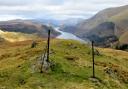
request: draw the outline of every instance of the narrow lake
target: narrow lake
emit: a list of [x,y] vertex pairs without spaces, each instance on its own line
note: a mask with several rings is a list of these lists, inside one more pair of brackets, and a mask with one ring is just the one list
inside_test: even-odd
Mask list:
[[68,39],[75,40],[79,41],[83,43],[88,43],[88,39],[87,41],[83,40],[80,38],[71,33],[66,32],[62,31],[59,30],[59,27],[57,27],[54,29],[62,34],[58,36],[55,38],[62,39]]

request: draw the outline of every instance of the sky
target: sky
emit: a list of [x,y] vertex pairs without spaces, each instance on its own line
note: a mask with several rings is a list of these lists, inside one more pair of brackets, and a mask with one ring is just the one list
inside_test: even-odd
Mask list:
[[0,21],[16,19],[37,19],[35,18],[44,19],[64,19],[77,18],[81,18],[85,19],[89,18],[98,12],[104,9],[112,7],[116,7],[126,5],[128,5],[128,0],[0,0]]

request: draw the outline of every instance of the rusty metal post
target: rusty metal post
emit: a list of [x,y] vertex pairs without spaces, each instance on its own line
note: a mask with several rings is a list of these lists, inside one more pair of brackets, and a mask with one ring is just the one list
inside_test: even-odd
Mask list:
[[47,49],[47,62],[49,62],[49,58],[50,46],[50,30],[48,30],[48,36]]
[[95,78],[95,59],[94,46],[94,41],[92,41],[92,56],[93,68],[93,76],[91,77]]

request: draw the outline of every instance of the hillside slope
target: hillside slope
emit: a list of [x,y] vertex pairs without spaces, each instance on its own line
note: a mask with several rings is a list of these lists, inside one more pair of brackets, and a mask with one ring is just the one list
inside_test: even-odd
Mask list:
[[52,67],[50,72],[48,73],[40,73],[40,72],[33,69],[33,65],[37,64],[38,59],[41,55],[46,45],[46,41],[44,40],[37,41],[38,43],[37,47],[32,49],[30,48],[32,41],[26,41],[22,42],[12,43],[1,44],[0,47],[0,53],[1,51],[0,58],[0,88],[3,89],[128,89],[128,52],[120,51],[111,49],[107,49],[97,48],[98,51],[99,49],[99,56],[97,53],[95,61],[96,71],[96,79],[91,79],[92,73],[92,66],[91,53],[91,49],[88,45],[82,44],[76,41],[70,40],[59,40],[55,39],[51,41],[51,45],[50,50],[51,48],[50,61],[54,62],[54,67]]
[[[124,6],[112,8],[109,8],[101,11],[91,18],[87,20],[81,22],[75,26],[76,29],[73,28],[72,30],[75,30],[73,31],[72,32],[79,37],[83,39],[89,38],[90,40],[94,40],[97,45],[102,46],[109,46],[113,43],[117,41],[121,41],[119,42],[122,44],[123,44],[122,41],[119,40],[121,39],[127,41],[128,39],[128,37],[122,37],[122,35],[128,36],[128,35],[124,33],[128,32],[128,5]],[[112,25],[113,23],[113,29],[112,27],[110,32],[110,28]],[[99,40],[102,39],[100,44]],[[128,42],[126,42],[124,43],[128,43]],[[67,31],[66,29],[65,31]],[[68,31],[70,32],[72,31],[70,31]],[[112,35],[109,35],[110,34]],[[106,40],[107,39],[109,40]],[[113,40],[110,40],[111,39]],[[104,45],[105,44],[107,45]]]
[[117,15],[123,12],[124,10],[125,12],[128,8],[128,6],[123,6],[121,7],[109,8],[101,11],[91,18],[82,22],[78,24],[78,32],[75,32],[79,34],[79,32],[87,32],[100,24],[109,21],[107,20],[115,16],[116,15]]
[[14,32],[18,32],[28,34],[35,34],[41,37],[47,37],[47,33],[50,28],[51,31],[51,36],[53,37],[57,37],[55,36],[59,35],[59,33],[55,31],[52,27],[47,26],[41,23],[36,22],[29,20],[18,20],[20,19],[16,20],[4,21],[0,22],[0,29],[3,31]]

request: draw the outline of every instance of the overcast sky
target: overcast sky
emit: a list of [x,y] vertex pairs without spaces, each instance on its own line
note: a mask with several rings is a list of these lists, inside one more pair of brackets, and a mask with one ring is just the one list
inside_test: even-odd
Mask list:
[[20,19],[31,18],[43,18],[60,19],[77,18],[82,18],[86,19],[92,16],[97,13],[97,12],[106,8],[113,7],[121,6],[124,5],[128,5],[128,0],[0,0],[0,20]]

